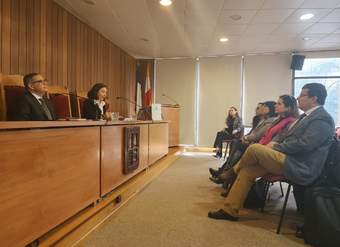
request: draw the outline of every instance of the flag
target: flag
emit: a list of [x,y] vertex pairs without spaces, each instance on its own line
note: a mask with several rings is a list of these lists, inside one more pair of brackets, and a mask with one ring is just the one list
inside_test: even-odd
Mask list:
[[142,90],[141,83],[139,82],[137,82],[137,97],[136,104],[137,102],[136,107],[136,112],[137,114],[142,106]]
[[149,106],[151,105],[151,101],[152,93],[150,80],[149,69],[149,64],[147,64],[147,68],[146,77],[145,85],[144,102],[144,106]]

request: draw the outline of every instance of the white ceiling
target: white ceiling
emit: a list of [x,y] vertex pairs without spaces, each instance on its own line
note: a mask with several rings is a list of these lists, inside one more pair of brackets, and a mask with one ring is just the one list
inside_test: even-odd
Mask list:
[[[173,0],[173,4],[169,7],[164,7],[159,4],[159,0],[95,0],[95,5],[86,4],[83,0],[54,0],[94,28],[124,50],[136,57],[160,58],[179,57],[196,57],[271,52],[305,51],[318,50],[333,50],[340,49],[340,0]],[[313,13],[315,17],[306,21],[301,21],[300,16],[306,13]],[[229,17],[233,15],[240,15],[242,19],[235,21]],[[223,36],[227,37],[229,41],[225,43],[219,42],[219,38]]]

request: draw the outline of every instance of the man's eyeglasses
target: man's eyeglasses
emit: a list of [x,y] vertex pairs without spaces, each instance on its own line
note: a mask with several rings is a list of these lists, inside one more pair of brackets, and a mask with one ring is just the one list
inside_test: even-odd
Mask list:
[[305,96],[309,97],[309,95],[307,94],[301,94],[297,97],[302,98],[300,97],[305,97]]
[[48,83],[48,80],[44,79],[44,80],[33,81],[29,83]]

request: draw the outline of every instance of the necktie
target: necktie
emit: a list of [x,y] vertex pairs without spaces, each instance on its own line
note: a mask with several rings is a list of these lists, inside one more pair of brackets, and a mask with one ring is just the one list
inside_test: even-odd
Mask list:
[[297,122],[296,123],[296,124],[300,122],[305,116],[308,116],[304,113],[300,115]]
[[300,115],[296,122],[292,124],[289,128],[289,130],[294,129],[303,118],[307,116],[304,112],[303,114]]
[[39,100],[43,109],[44,112],[48,119],[49,120],[53,120],[51,113],[49,109],[46,104],[46,103],[43,98],[40,98]]

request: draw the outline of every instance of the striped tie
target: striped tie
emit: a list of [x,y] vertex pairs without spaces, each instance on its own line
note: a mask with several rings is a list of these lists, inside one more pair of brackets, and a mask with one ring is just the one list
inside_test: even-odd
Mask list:
[[40,98],[39,100],[43,109],[43,110],[45,114],[48,119],[49,120],[53,120],[51,113],[49,109],[46,104],[46,103],[43,98]]

